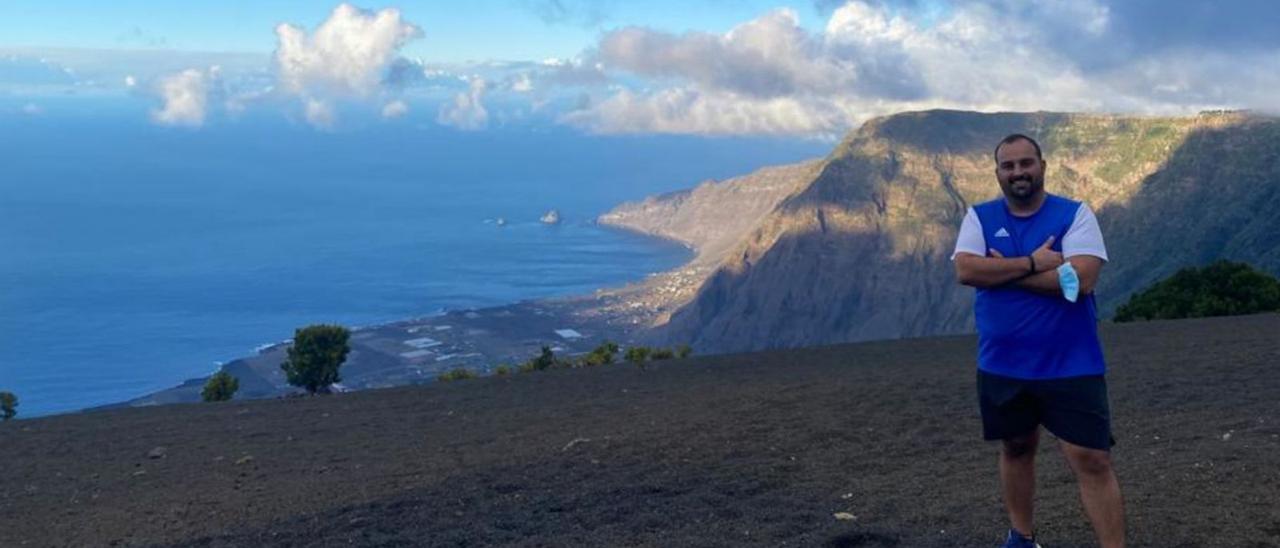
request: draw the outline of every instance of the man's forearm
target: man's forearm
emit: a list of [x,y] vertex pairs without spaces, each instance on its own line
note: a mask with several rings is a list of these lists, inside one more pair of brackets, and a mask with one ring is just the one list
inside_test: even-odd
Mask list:
[[[1037,273],[1027,277],[1013,281],[1010,285],[1026,290],[1052,297],[1062,297],[1062,292],[1057,269]],[[1067,260],[1076,271],[1080,281],[1080,295],[1092,293],[1102,264],[1100,259],[1090,256],[1075,256]]]
[[1010,284],[1018,288],[1052,297],[1061,297],[1062,293],[1057,270],[1049,270],[1040,272],[1014,281]]
[[1028,275],[1031,268],[1031,261],[1026,257],[1005,258],[1001,257],[982,257],[970,254],[966,254],[957,258],[957,271],[959,280],[962,284],[976,287],[994,287],[1006,284]]

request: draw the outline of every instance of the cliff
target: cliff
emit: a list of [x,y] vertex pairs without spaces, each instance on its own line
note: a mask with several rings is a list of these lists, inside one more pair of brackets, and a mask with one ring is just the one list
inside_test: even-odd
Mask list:
[[767,167],[747,175],[721,181],[704,181],[692,189],[674,192],[635,202],[624,203],[597,218],[598,223],[632,230],[678,241],[694,249],[697,254],[694,263],[718,263],[726,253],[753,229],[784,200],[812,181],[822,164],[818,159],[790,165]]
[[1027,133],[1040,140],[1049,165],[1046,184],[1048,191],[1088,202],[1097,212],[1112,257],[1097,290],[1101,309],[1107,316],[1132,293],[1180,268],[1221,258],[1247,261],[1273,273],[1280,272],[1280,244],[1264,235],[1280,233],[1280,124],[1276,119],[1241,113],[1207,113],[1196,117],[1170,118],[1045,113],[980,113],[932,110],[870,120],[840,143],[826,159],[793,173],[813,177],[794,186],[775,185],[769,196],[780,198],[766,215],[757,213],[767,201],[740,190],[712,195],[708,188],[695,191],[661,197],[605,215],[617,219],[637,218],[636,211],[650,211],[646,221],[632,223],[645,231],[703,245],[709,255],[698,259],[712,265],[686,303],[649,332],[647,339],[660,344],[689,342],[700,352],[725,352],[967,332],[972,331],[972,289],[956,285],[949,257],[961,218],[969,205],[1000,196],[991,155],[995,142],[1011,132]]

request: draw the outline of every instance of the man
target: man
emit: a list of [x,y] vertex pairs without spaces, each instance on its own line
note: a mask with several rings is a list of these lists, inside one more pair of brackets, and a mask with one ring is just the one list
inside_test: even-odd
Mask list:
[[975,315],[979,336],[977,385],[985,440],[1002,440],[998,463],[1003,499],[1011,524],[1004,547],[1036,547],[1033,522],[1034,464],[1042,426],[1059,439],[1059,444],[1076,477],[1082,503],[1103,548],[1121,547],[1125,543],[1122,495],[1110,459],[1111,436],[1103,357],[1096,329],[1096,308],[1092,292],[1107,256],[1098,223],[1088,205],[1044,192],[1045,165],[1039,145],[1026,135],[1016,134],[1004,138],[995,148],[996,176],[1004,197],[971,207],[962,223],[953,258],[959,283],[976,288]]

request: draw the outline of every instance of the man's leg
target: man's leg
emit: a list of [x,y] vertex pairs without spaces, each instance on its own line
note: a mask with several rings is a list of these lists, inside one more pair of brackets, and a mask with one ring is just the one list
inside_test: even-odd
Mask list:
[[1111,461],[1109,451],[1088,448],[1061,441],[1060,443],[1065,457],[1077,477],[1082,504],[1094,528],[1100,544],[1104,548],[1119,548],[1124,546],[1125,538],[1122,495]]
[[1035,487],[1035,458],[1039,440],[1039,427],[1023,436],[1003,440],[999,460],[999,467],[1003,498],[1012,527],[1029,538],[1034,532],[1033,511],[1033,502]]

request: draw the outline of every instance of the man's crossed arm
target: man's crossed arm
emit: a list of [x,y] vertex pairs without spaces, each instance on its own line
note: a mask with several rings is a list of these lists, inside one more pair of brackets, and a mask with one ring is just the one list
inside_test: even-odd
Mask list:
[[[987,257],[965,252],[957,253],[954,263],[958,282],[964,285],[986,288],[1011,284],[1019,288],[1049,296],[1058,297],[1062,295],[1056,270],[1064,261],[1063,255],[1050,249],[1055,237],[1051,237],[1028,257],[1006,258],[996,250],[989,248]],[[1080,281],[1080,294],[1090,294],[1094,290],[1103,262],[1099,257],[1079,255],[1066,259],[1076,271]]]

